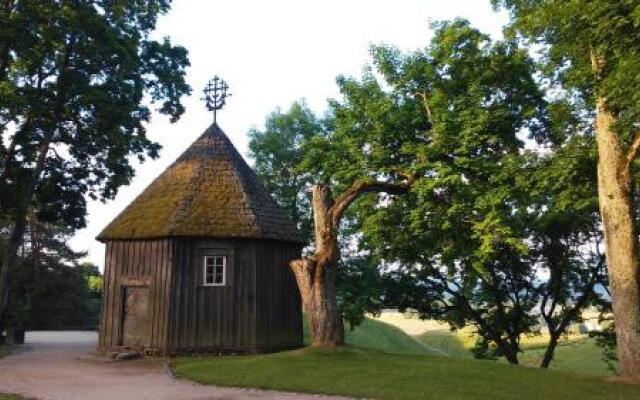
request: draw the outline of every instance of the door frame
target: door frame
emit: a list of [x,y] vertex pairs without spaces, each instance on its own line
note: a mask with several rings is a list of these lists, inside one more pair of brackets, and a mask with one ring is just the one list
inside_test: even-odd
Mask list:
[[[147,314],[145,318],[144,329],[148,337],[149,330],[149,308],[152,308],[151,301],[152,297],[151,293],[152,287],[152,279],[149,277],[122,277],[119,287],[119,307],[118,330],[118,341],[117,339],[118,346],[124,346],[124,326],[126,314],[125,312],[126,302],[126,288],[142,288],[147,289]],[[149,336],[147,346],[151,346],[151,339]]]

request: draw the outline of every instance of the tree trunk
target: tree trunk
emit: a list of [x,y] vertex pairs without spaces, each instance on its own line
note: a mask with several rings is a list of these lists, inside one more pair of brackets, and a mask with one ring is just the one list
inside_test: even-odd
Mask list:
[[338,236],[341,219],[346,209],[362,194],[383,192],[393,194],[404,194],[409,190],[415,179],[414,175],[402,175],[406,181],[398,182],[383,182],[372,180],[357,180],[334,201],[331,191],[326,184],[315,184],[312,189],[312,205],[314,221],[315,243],[315,250],[313,255],[302,259],[292,261],[290,266],[295,275],[302,299],[303,308],[310,323],[312,346],[321,347],[332,347],[344,345],[344,328],[343,321],[338,308],[336,294],[336,271],[340,255]]
[[552,333],[540,365],[541,368],[548,368],[550,364],[553,359],[556,347],[557,347],[559,335]]
[[[299,264],[293,267],[300,290],[304,313],[308,319],[312,346],[317,347],[334,347],[344,345],[344,327],[337,303],[335,288],[335,265],[322,267],[305,260],[298,260]],[[321,280],[313,277],[321,270]]]
[[517,346],[514,346],[510,339],[509,341],[502,338],[495,340],[495,341],[502,354],[505,358],[509,364],[517,365],[519,364],[518,357],[518,350]]
[[600,211],[603,223],[609,278],[616,329],[620,373],[625,376],[640,378],[640,269],[638,265],[638,239],[634,226],[634,213],[632,201],[630,161],[621,146],[619,135],[611,129],[617,118],[606,107],[604,98],[597,101],[596,114],[596,135],[598,151],[598,190]]
[[292,262],[291,267],[295,275],[301,295],[303,309],[308,319],[313,347],[332,347],[344,345],[344,329],[341,316],[338,309],[335,286],[336,269],[340,254],[337,236],[337,228],[332,224],[331,209],[334,203],[329,188],[324,185],[314,185],[312,192],[312,205],[314,216],[314,224],[316,248],[313,256]]

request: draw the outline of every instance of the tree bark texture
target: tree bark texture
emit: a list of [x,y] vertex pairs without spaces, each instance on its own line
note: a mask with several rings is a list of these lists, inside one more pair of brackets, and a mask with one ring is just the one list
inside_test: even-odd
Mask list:
[[339,346],[344,344],[344,332],[342,320],[338,308],[335,289],[335,278],[337,265],[340,255],[340,251],[337,236],[337,228],[333,226],[330,212],[333,202],[329,188],[324,185],[315,185],[312,190],[312,205],[314,216],[314,224],[316,249],[313,256],[303,259],[294,261],[291,266],[295,275],[300,292],[304,311],[308,319],[312,341],[312,346],[325,347]]
[[392,183],[361,180],[356,182],[335,200],[328,185],[318,183],[312,187],[312,205],[314,221],[315,245],[315,251],[311,256],[292,261],[290,266],[296,278],[302,301],[303,309],[309,321],[312,344],[313,347],[335,347],[345,344],[343,320],[339,310],[336,295],[336,278],[337,268],[340,257],[340,249],[338,241],[338,236],[341,218],[347,207],[362,194],[376,192],[384,192],[392,194],[402,194],[408,191],[413,181],[413,177],[408,177],[406,181],[399,183]]
[[598,151],[598,193],[600,210],[603,223],[609,278],[616,329],[619,368],[622,375],[630,377],[640,378],[640,269],[638,263],[638,238],[634,225],[631,185],[631,164],[637,150],[634,142],[626,153],[622,148],[619,135],[611,129],[617,118],[606,108],[605,99],[598,99],[596,111],[596,135]]

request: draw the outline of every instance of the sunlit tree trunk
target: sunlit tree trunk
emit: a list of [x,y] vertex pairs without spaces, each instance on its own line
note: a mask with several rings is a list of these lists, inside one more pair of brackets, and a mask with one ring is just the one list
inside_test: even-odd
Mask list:
[[599,158],[598,165],[598,188],[600,209],[603,222],[609,278],[616,329],[618,358],[620,371],[624,376],[640,377],[640,268],[638,264],[638,238],[634,225],[634,214],[631,189],[631,166],[632,159],[627,157],[621,146],[619,136],[611,128],[617,118],[607,109],[603,99],[599,99],[597,104],[596,131]]
[[338,308],[336,293],[336,272],[340,256],[340,250],[338,239],[340,223],[343,214],[350,204],[362,194],[376,192],[384,192],[394,194],[402,194],[408,191],[413,181],[413,177],[408,177],[406,181],[399,183],[392,183],[372,181],[357,181],[334,201],[329,185],[317,184],[312,187],[312,207],[314,216],[315,248],[314,252],[311,256],[292,261],[290,265],[298,285],[302,301],[303,309],[309,321],[312,345],[316,347],[332,347],[344,345],[344,327],[342,317]]
[[[640,378],[640,267],[638,263],[638,237],[635,231],[631,171],[631,166],[638,154],[640,147],[640,133],[636,133],[627,149],[623,149],[619,134],[613,128],[618,118],[607,106],[605,97],[598,97],[596,101],[596,137],[598,153],[598,197],[604,232],[609,280],[616,331],[617,348],[620,374],[629,377]],[[605,59],[591,49],[591,60],[594,73],[598,78],[605,67]]]

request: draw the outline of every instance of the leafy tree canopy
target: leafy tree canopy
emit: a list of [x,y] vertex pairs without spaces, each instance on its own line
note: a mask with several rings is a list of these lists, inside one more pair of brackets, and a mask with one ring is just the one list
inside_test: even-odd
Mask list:
[[[158,17],[169,10],[170,1],[10,1],[0,4],[0,130],[8,140],[0,144],[1,204],[3,214],[23,203],[26,198],[17,194],[27,192],[32,182],[38,181],[34,190],[40,217],[51,221],[60,220],[75,228],[85,226],[85,196],[105,199],[112,198],[120,186],[129,182],[134,173],[130,156],[156,158],[160,146],[147,138],[145,124],[152,114],[148,103],[157,103],[159,112],[170,116],[173,122],[185,111],[179,99],[190,90],[184,79],[188,62],[186,49],[172,45],[168,37],[158,41],[149,38]],[[39,156],[44,158],[41,173],[37,171]]]

